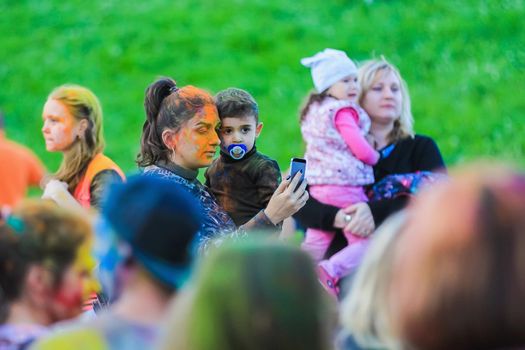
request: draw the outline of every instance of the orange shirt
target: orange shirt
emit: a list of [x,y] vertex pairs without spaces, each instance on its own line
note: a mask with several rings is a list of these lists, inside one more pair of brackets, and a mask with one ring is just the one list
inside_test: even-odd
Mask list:
[[96,175],[101,171],[110,169],[116,171],[124,181],[125,176],[121,169],[109,158],[101,153],[98,153],[90,162],[87,168],[85,173],[76,187],[73,194],[74,198],[80,203],[82,207],[87,208],[91,208],[91,196],[90,187],[93,180]]
[[32,151],[25,147],[7,139],[3,135],[0,130],[0,206],[6,205],[12,207],[25,196],[29,186],[38,186],[44,174],[44,168],[41,162]]

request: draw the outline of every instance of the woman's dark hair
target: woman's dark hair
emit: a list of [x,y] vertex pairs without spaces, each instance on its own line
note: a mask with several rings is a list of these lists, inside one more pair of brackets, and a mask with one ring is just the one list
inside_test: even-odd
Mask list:
[[304,119],[309,111],[311,105],[315,103],[319,103],[325,99],[328,95],[327,90],[326,90],[320,93],[312,92],[311,92],[306,99],[306,104],[305,102],[300,112],[300,121],[301,123],[305,120]]
[[75,260],[78,249],[91,236],[91,226],[87,220],[79,216],[59,207],[54,203],[42,200],[24,202],[18,206],[0,227],[0,323],[4,322],[8,315],[10,303],[17,300],[22,294],[27,273],[31,265],[41,265],[51,272],[53,286],[58,287],[64,272]]
[[155,164],[159,161],[168,161],[171,150],[167,148],[162,139],[162,132],[166,129],[179,130],[183,124],[192,118],[203,109],[206,104],[213,104],[213,100],[210,94],[198,88],[191,86],[186,86],[182,88],[177,88],[175,81],[168,77],[164,77],[157,80],[146,88],[144,105],[146,114],[146,120],[143,126],[143,130],[141,138],[141,150],[137,158],[137,162],[139,166],[144,167]]

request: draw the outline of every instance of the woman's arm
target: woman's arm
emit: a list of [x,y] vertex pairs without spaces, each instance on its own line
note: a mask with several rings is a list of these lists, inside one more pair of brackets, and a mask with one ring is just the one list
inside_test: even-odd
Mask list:
[[367,204],[369,207],[374,221],[375,227],[381,225],[384,220],[389,216],[394,213],[404,208],[408,202],[409,198],[408,196],[400,196],[395,198],[368,202]]
[[[406,139],[397,144],[395,148],[390,155],[396,158],[400,163],[390,168],[390,174],[403,173],[410,173],[420,171],[446,172],[446,167],[439,149],[433,138],[417,135],[414,138]],[[389,216],[405,207],[409,201],[409,197],[405,196],[400,196],[395,198],[369,202],[368,205],[376,227],[378,226]],[[388,162],[388,158],[383,160]]]

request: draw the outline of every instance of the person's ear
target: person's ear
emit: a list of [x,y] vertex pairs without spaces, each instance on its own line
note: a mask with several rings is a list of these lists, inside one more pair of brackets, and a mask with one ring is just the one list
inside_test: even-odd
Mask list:
[[256,127],[256,130],[255,134],[256,138],[258,138],[263,128],[263,123],[261,122],[260,121]]
[[79,121],[77,126],[78,130],[77,132],[77,136],[79,139],[83,139],[85,137],[85,133],[88,127],[89,123],[90,122],[86,119],[83,119]]
[[175,149],[176,143],[176,134],[173,130],[167,129],[162,132],[161,137],[164,144],[168,149],[173,150]]
[[32,265],[28,270],[26,278],[24,290],[24,294],[28,297],[30,301],[36,305],[42,306],[49,302],[49,297],[53,288],[53,279],[50,271],[42,266],[36,265]]

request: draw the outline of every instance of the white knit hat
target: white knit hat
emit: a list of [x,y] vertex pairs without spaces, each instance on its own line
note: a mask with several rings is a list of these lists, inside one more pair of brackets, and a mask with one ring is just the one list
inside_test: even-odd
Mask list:
[[311,68],[311,72],[315,88],[320,93],[328,88],[338,81],[352,74],[357,74],[357,68],[353,61],[349,58],[345,52],[338,50],[328,48],[310,57],[301,59],[301,64]]

